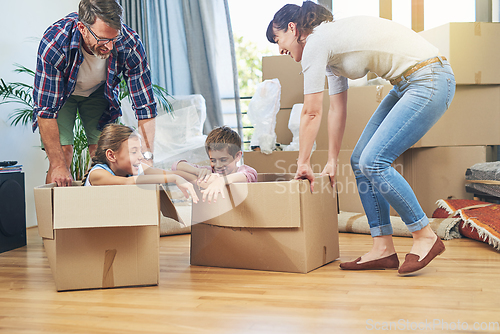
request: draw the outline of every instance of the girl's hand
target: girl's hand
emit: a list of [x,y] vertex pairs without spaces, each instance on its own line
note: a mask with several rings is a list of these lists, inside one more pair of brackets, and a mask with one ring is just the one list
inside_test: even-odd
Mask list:
[[193,184],[187,181],[183,178],[180,176],[176,175],[175,182],[178,188],[182,191],[186,198],[189,198],[190,193],[192,198],[193,203],[198,203],[199,199],[194,189]]
[[335,163],[330,163],[330,162],[326,164],[321,174],[321,176],[328,175],[330,179],[331,186],[334,187],[335,183],[335,177],[337,168],[337,164]]
[[[202,201],[205,202],[207,198],[209,203],[211,203],[211,201],[216,202],[219,192],[222,196],[222,198],[225,198],[223,190],[224,190],[226,184],[225,183],[225,179],[222,177],[217,177],[213,179],[213,180],[208,186],[206,189],[201,191],[203,194]],[[212,174],[215,175],[219,175],[217,174]]]
[[306,179],[310,181],[310,189],[312,193],[314,189],[314,181],[315,179],[314,174],[311,167],[309,163],[307,164],[298,164],[297,169],[296,175],[295,175],[294,179]]

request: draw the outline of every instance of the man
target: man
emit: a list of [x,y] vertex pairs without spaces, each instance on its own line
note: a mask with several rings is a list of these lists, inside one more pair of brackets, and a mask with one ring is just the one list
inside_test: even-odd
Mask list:
[[58,187],[71,185],[72,178],[69,170],[73,154],[73,130],[77,109],[81,117],[88,141],[90,157],[94,155],[100,131],[108,123],[115,122],[121,113],[117,92],[121,73],[126,79],[138,121],[139,129],[144,140],[144,155],[147,160],[152,160],[156,110],[149,69],[144,49],[138,35],[122,22],[122,9],[117,0],[81,0],[78,13],[71,13],[55,23],[46,30],[39,46],[33,96],[34,105],[33,132],[39,127],[42,144],[49,160],[49,169],[47,174],[46,183],[56,182]]

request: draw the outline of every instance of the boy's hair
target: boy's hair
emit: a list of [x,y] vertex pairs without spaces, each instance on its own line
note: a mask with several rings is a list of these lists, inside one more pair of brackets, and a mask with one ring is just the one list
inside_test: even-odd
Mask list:
[[99,18],[112,28],[117,30],[121,29],[122,22],[123,8],[117,0],[81,0],[79,4],[79,11],[78,13],[80,21],[90,26],[94,24],[97,18]]
[[[93,167],[98,164],[107,164],[108,162],[106,158],[106,151],[109,149],[116,152],[120,149],[122,143],[132,137],[140,138],[140,135],[132,128],[124,125],[118,124],[107,124],[104,128],[99,137],[95,154],[92,158],[92,163],[89,170]],[[88,176],[88,171],[84,177],[82,181],[83,186]]]
[[228,153],[232,156],[235,157],[237,153],[241,151],[241,138],[238,133],[227,126],[222,126],[213,129],[208,135],[205,144],[207,155],[212,150],[216,151],[220,151],[226,148],[228,149]]

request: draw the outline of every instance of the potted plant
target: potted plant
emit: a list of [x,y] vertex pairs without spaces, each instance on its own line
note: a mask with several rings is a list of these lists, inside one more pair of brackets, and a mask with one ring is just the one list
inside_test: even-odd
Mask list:
[[[33,100],[32,98],[33,86],[22,82],[16,82],[6,83],[0,77],[0,100],[4,100],[0,104],[13,103],[21,104],[21,107],[15,109],[9,117],[12,126],[22,125],[25,126],[31,124],[33,113]],[[74,131],[75,134],[73,156],[70,171],[74,180],[80,180],[86,172],[91,160],[88,151],[87,139],[79,115],[77,114]],[[168,99],[171,96],[164,87],[153,84],[153,92],[159,104],[169,113],[173,112],[172,106]],[[121,101],[126,97],[130,98],[128,87],[123,77],[119,87],[119,100]],[[15,72],[28,75],[34,78],[36,72],[18,64],[14,64],[15,68]]]

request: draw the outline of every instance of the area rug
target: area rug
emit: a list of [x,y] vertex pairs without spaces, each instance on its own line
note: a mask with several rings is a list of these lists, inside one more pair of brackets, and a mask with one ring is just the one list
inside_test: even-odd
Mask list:
[[[449,217],[460,218],[459,230],[464,236],[487,243],[500,252],[500,205],[491,203],[473,200],[455,199],[437,200],[438,207],[445,210]],[[441,215],[437,209],[432,216],[435,217]]]
[[[339,232],[345,232],[365,234],[370,234],[368,220],[365,214],[361,213],[343,212],[341,211],[338,216],[338,220]],[[448,240],[461,237],[458,228],[459,228],[458,224],[461,218],[429,218],[431,228],[441,239]],[[405,224],[400,217],[395,216],[391,216],[391,222],[393,229],[393,236],[411,237],[412,236]]]

